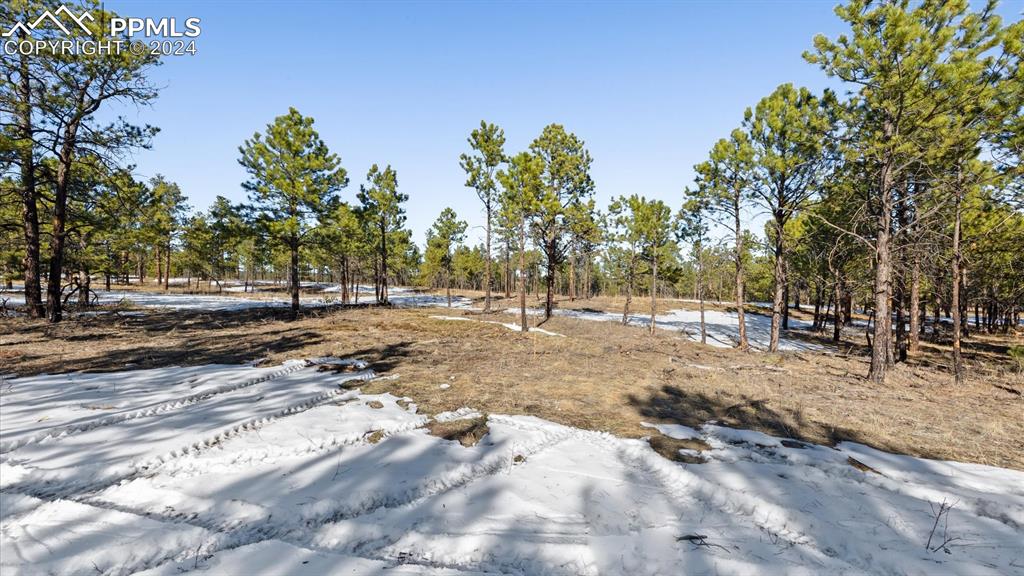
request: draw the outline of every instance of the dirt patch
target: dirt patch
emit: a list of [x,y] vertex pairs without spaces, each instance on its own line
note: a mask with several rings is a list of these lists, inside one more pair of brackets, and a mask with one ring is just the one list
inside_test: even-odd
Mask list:
[[[1024,390],[1024,378],[1005,354],[1014,337],[974,333],[964,343],[969,378],[961,387],[953,385],[947,340],[925,342],[921,354],[895,367],[884,387],[865,379],[869,363],[859,334],[824,352],[769,354],[705,347],[669,330],[649,335],[641,328],[555,316],[544,327],[567,336],[563,338],[514,332],[487,323],[432,320],[438,309],[333,309],[307,311],[293,322],[285,309],[257,309],[235,312],[152,312],[143,317],[95,316],[52,325],[23,318],[0,319],[0,373],[31,374],[118,370],[215,363],[242,364],[264,358],[269,365],[295,358],[335,356],[366,361],[381,378],[351,383],[368,393],[412,398],[422,413],[434,414],[467,406],[488,413],[532,415],[572,426],[634,438],[652,436],[641,422],[699,426],[709,420],[797,440],[829,445],[848,439],[891,452],[1024,469],[1024,397],[1006,390]],[[451,386],[439,391],[438,381]]]
[[383,409],[384,405],[381,401],[375,400],[373,400],[366,403],[367,406],[373,409]]
[[677,439],[661,435],[654,435],[649,438],[648,442],[652,449],[660,455],[668,459],[679,462],[697,464],[706,462],[702,457],[695,455],[680,453],[680,450],[692,450],[701,451],[711,449],[706,443],[697,439]]
[[454,420],[445,422],[431,421],[426,427],[431,434],[447,440],[458,441],[463,447],[470,447],[476,445],[489,431],[486,414],[478,417]]
[[349,363],[341,364],[343,363],[329,363],[318,366],[317,370],[320,372],[345,373],[353,373],[362,370],[359,366]]
[[859,470],[866,473],[871,473],[879,475],[883,475],[879,471],[868,465],[852,457],[847,457],[847,463]]
[[378,443],[385,437],[385,433],[381,430],[378,430],[371,432],[364,436],[364,440],[370,444],[374,444]]

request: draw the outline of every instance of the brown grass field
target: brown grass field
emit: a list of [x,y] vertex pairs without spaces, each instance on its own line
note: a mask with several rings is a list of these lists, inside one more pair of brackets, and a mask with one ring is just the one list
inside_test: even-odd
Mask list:
[[[920,355],[896,366],[886,386],[875,386],[864,378],[868,365],[862,332],[849,332],[837,351],[771,354],[715,348],[690,341],[684,336],[660,329],[653,337],[641,328],[555,317],[543,326],[566,337],[518,333],[494,324],[431,319],[435,314],[462,315],[467,312],[369,307],[311,310],[292,322],[284,310],[270,309],[210,313],[150,311],[145,317],[105,314],[49,325],[20,318],[0,318],[0,373],[23,375],[77,371],[109,371],[172,365],[282,361],[289,358],[333,355],[368,360],[382,377],[363,385],[363,391],[411,397],[423,412],[434,413],[469,406],[484,412],[534,415],[565,424],[632,437],[658,435],[640,422],[669,422],[697,426],[709,420],[823,444],[848,440],[899,453],[1024,469],[1024,378],[1006,355],[1007,345],[1021,343],[1021,336],[972,335],[965,343],[969,377],[964,386],[953,386],[947,346],[926,342]],[[606,298],[559,302],[559,306],[621,311],[621,301]],[[642,314],[650,304],[646,298],[636,298],[633,310]],[[683,307],[684,303],[663,301],[660,310]],[[500,314],[493,317],[511,323],[512,315]]]

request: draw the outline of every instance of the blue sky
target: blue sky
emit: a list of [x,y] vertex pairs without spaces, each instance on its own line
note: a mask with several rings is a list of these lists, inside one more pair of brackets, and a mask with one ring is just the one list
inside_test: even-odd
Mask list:
[[[473,191],[466,188],[458,160],[470,131],[484,118],[505,128],[508,152],[522,151],[547,123],[558,122],[584,139],[592,155],[598,205],[604,207],[612,196],[637,193],[681,206],[683,189],[692,179],[692,166],[703,159],[714,142],[739,124],[744,109],[787,81],[819,91],[830,81],[800,57],[816,32],[834,36],[843,31],[831,1],[745,2],[558,3],[382,2],[373,3],[244,1],[172,2],[107,1],[105,5],[123,15],[203,19],[197,55],[169,57],[153,76],[163,88],[155,104],[128,115],[162,128],[151,150],[137,153],[133,160],[141,177],[161,173],[179,183],[195,208],[204,210],[218,194],[237,202],[244,199],[237,147],[291,105],[315,119],[320,134],[341,159],[352,180],[342,197],[352,201],[371,163],[390,164],[397,170],[400,190],[408,194],[408,223],[418,244],[442,208],[450,206],[473,227],[483,224],[482,208]],[[1020,13],[1024,2],[1019,0],[1003,5],[1004,14]],[[471,239],[480,238],[480,228],[471,228]]]

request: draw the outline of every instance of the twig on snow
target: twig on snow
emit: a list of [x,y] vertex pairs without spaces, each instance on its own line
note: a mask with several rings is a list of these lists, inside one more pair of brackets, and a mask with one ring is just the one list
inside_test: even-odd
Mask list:
[[[931,552],[935,552],[941,549],[948,554],[952,554],[948,545],[955,541],[962,539],[958,537],[950,537],[948,534],[948,525],[949,513],[958,502],[950,504],[944,499],[937,510],[934,506],[934,503],[929,503],[934,515],[934,522],[926,544],[926,549]],[[938,526],[941,521],[943,525],[942,542],[933,547],[932,542]]]
[[708,536],[697,534],[688,535],[677,537],[676,541],[687,541],[694,545],[694,550],[701,547],[710,548],[715,547],[720,548],[728,553],[732,552],[726,547],[716,543],[707,542]]

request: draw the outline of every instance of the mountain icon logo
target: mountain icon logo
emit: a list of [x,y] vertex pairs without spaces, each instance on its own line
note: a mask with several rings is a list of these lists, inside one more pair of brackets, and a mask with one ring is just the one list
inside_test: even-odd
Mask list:
[[17,22],[8,30],[0,35],[7,37],[13,36],[17,33],[20,32],[27,36],[31,36],[34,30],[46,22],[50,22],[54,26],[61,30],[66,36],[72,33],[60,17],[65,16],[87,34],[93,34],[84,24],[85,20],[94,21],[94,18],[89,11],[85,11],[80,15],[76,16],[73,12],[64,5],[62,5],[52,12],[45,11],[31,23]]

